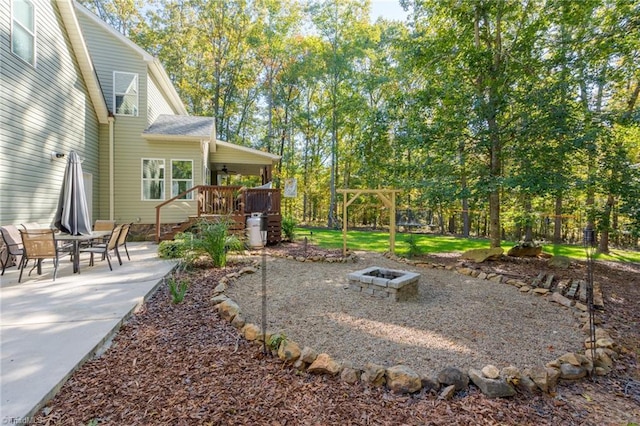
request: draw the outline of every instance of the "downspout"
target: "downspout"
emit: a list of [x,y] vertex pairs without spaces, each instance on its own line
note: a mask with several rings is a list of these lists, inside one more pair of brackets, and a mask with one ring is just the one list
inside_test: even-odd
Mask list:
[[114,147],[115,143],[114,136],[114,125],[115,119],[111,114],[108,118],[109,128],[109,220],[114,220],[114,185]]

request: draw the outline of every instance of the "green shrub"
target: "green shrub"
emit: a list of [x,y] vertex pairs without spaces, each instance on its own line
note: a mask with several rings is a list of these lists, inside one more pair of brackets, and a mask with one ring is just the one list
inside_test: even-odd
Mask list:
[[279,348],[281,343],[286,340],[286,335],[283,333],[274,333],[268,338],[267,345],[271,350],[278,350]]
[[167,240],[159,242],[158,250],[158,254],[160,258],[173,259],[182,257],[182,242],[175,240]]
[[284,233],[285,239],[292,242],[295,238],[295,228],[297,225],[297,221],[291,216],[284,216],[282,219],[282,232]]
[[184,299],[188,287],[188,283],[186,279],[182,279],[178,283],[174,277],[170,277],[168,281],[169,286],[169,290],[172,297],[172,302],[175,304],[181,303]]
[[203,221],[198,224],[199,231],[194,241],[194,248],[209,255],[213,261],[214,267],[220,268],[226,266],[227,250],[238,250],[243,248],[242,242],[235,236],[228,233],[229,224],[226,221],[212,222]]
[[407,257],[409,258],[413,258],[422,254],[422,250],[419,246],[418,244],[418,240],[414,234],[410,234],[406,239],[405,242],[408,244],[409,248],[407,253]]

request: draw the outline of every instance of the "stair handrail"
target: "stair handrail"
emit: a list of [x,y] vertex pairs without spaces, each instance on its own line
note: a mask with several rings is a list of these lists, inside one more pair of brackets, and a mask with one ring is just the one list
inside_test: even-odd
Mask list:
[[[160,209],[166,205],[171,203],[183,197],[187,194],[197,190],[199,192],[202,185],[197,185],[171,198],[156,206],[156,243],[160,243]],[[196,197],[196,200],[200,203],[199,197]],[[198,207],[198,212],[200,209]]]

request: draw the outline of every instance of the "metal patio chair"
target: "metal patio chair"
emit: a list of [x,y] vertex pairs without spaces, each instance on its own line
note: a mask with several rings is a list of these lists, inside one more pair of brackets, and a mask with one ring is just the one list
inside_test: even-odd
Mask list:
[[54,266],[53,281],[55,281],[59,262],[59,254],[64,252],[57,247],[54,235],[54,230],[50,229],[28,229],[19,231],[22,238],[23,248],[23,255],[20,264],[20,273],[18,281],[20,283],[25,266],[27,266],[29,260],[33,260],[37,262],[29,272],[29,277],[34,268],[38,267],[38,273],[41,274],[41,268],[42,260],[49,259],[53,259]]
[[6,267],[13,265],[14,259],[19,268],[19,264],[22,260],[23,250],[23,244],[20,232],[16,226],[12,225],[6,225],[1,227],[0,230],[4,244],[4,246],[0,255],[0,262],[2,265],[2,272],[0,275],[4,275]]
[[130,257],[128,251],[126,243],[127,238],[132,224],[123,224],[117,242],[115,250],[120,266],[122,262],[119,249],[123,246],[128,259],[130,262]]
[[118,239],[122,229],[122,225],[117,225],[111,232],[108,239],[106,243],[93,244],[92,246],[84,247],[80,247],[79,253],[91,253],[90,262],[90,266],[93,266],[94,262],[94,254],[101,254],[103,261],[106,257],[110,270],[113,270],[110,259],[110,251],[114,251],[118,255],[117,251],[117,247]]

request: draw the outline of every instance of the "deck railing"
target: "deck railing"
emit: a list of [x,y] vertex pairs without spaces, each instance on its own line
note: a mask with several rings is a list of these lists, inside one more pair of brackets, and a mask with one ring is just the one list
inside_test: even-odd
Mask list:
[[166,206],[176,201],[183,200],[186,195],[193,192],[197,205],[194,215],[198,217],[207,216],[226,216],[245,217],[255,213],[266,213],[270,215],[279,215],[281,206],[281,191],[277,189],[246,188],[239,186],[222,186],[200,185],[191,188],[156,206],[156,241],[160,240],[161,209]]

